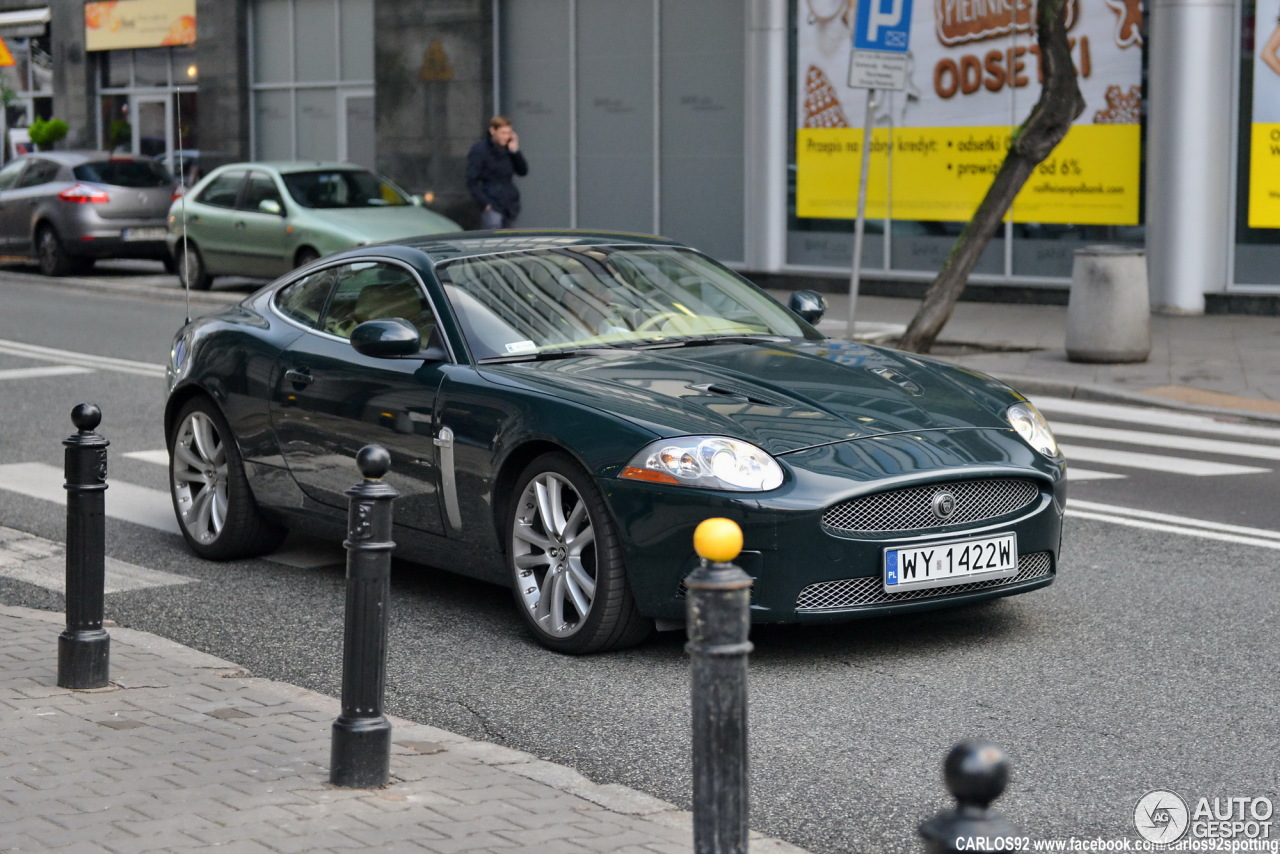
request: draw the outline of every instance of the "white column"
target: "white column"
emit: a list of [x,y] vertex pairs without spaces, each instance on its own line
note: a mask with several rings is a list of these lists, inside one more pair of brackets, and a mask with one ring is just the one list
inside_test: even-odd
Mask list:
[[760,271],[781,271],[786,255],[787,190],[787,0],[748,0],[746,44],[745,176],[745,264],[748,269]]
[[1232,95],[1237,70],[1234,17],[1239,14],[1234,0],[1154,0],[1150,15],[1146,181],[1147,255],[1152,306],[1157,310],[1177,314],[1203,314],[1205,293],[1224,290],[1228,281],[1231,199]]

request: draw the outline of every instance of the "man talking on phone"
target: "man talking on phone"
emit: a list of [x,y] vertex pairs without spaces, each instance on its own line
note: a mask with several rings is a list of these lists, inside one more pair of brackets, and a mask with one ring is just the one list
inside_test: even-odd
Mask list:
[[506,116],[496,115],[490,120],[487,135],[471,147],[467,159],[466,185],[481,211],[481,228],[486,229],[511,228],[520,212],[520,196],[513,180],[514,175],[525,176],[528,171],[527,161],[519,149],[518,137]]

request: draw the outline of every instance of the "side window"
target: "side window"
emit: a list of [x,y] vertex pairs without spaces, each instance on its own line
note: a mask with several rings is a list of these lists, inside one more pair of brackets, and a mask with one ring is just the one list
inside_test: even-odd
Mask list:
[[211,182],[201,193],[197,198],[198,202],[212,206],[230,208],[234,207],[242,184],[245,177],[245,170],[233,170],[220,175]]
[[271,200],[282,204],[280,194],[272,177],[264,172],[250,171],[249,175],[239,207],[246,210],[258,211],[261,202]]
[[378,262],[361,262],[340,267],[341,272],[323,324],[323,331],[348,339],[352,330],[360,323],[371,319],[394,318],[406,319],[418,329],[425,347],[435,326],[434,315],[418,281],[410,271],[396,265]]
[[22,188],[36,186],[52,181],[58,172],[58,164],[45,160],[33,160],[18,182],[17,187]]
[[19,175],[22,171],[27,161],[23,160],[15,160],[0,170],[0,190],[6,190],[14,188],[18,179]]
[[337,276],[338,268],[329,268],[309,275],[290,284],[280,290],[275,297],[277,309],[283,314],[310,327],[317,328],[329,293]]

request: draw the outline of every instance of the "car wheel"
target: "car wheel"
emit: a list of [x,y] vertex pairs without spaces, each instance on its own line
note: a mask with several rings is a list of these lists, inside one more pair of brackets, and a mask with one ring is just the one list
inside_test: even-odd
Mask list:
[[602,498],[588,476],[566,455],[555,453],[538,458],[519,476],[507,517],[508,562],[517,607],[538,641],[548,648],[564,653],[585,654],[632,646],[647,638],[653,623],[639,614],[628,586],[621,545]]
[[297,253],[295,259],[295,268],[303,266],[312,262],[320,257],[319,253],[315,249],[308,247],[303,247]]
[[201,396],[188,402],[180,412],[170,446],[170,479],[172,500],[182,534],[194,551],[205,559],[226,560],[258,556],[273,551],[284,539],[286,531],[263,517],[251,492],[234,438],[224,417],[210,399]]
[[36,249],[37,259],[40,271],[47,276],[65,276],[73,270],[74,262],[66,253],[59,238],[51,226],[46,225],[40,227],[36,239]]
[[175,254],[175,262],[180,281],[184,287],[194,290],[209,290],[213,277],[209,275],[204,264],[198,248],[190,242],[178,245]]

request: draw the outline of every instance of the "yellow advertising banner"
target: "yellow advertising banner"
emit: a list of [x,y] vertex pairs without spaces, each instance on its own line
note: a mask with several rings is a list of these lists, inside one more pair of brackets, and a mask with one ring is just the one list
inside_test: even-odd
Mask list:
[[1248,220],[1249,228],[1280,228],[1280,123],[1254,123],[1252,128]]
[[100,0],[84,3],[85,51],[144,48],[195,44],[196,40],[196,0]]
[[[867,198],[867,217],[904,220],[965,221],[970,218],[987,191],[1003,159],[1011,137],[1009,129],[989,127],[920,127],[873,131]],[[1068,224],[1138,224],[1140,178],[1138,124],[1091,124],[1075,126],[1026,182],[1010,210],[1013,222]],[[797,217],[851,219],[856,216],[863,130],[851,128],[806,128],[797,131]]]

